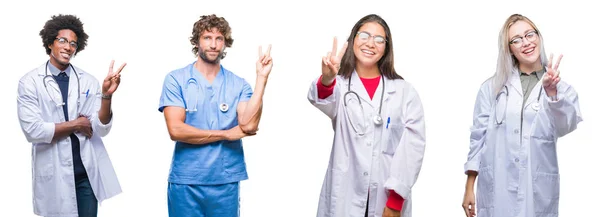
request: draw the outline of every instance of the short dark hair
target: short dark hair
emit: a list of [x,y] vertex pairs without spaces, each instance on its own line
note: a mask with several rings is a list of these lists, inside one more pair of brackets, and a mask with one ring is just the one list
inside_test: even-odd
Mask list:
[[354,40],[360,27],[367,23],[374,22],[380,24],[384,29],[386,36],[386,44],[385,50],[383,55],[377,64],[380,71],[386,78],[391,79],[403,79],[400,75],[396,73],[394,66],[393,44],[391,32],[389,27],[385,20],[379,16],[375,14],[370,14],[360,19],[354,26],[347,40],[348,44],[348,48],[342,58],[340,65],[340,69],[337,74],[349,79],[355,69],[356,65],[356,58],[353,49],[354,44]]
[[[231,47],[234,41],[231,36],[231,28],[226,20],[222,17],[218,17],[214,14],[209,15],[205,15],[201,16],[199,20],[194,23],[193,28],[192,36],[190,38],[190,42],[193,46],[192,52],[197,56],[199,51],[198,44],[200,35],[205,31],[210,31],[215,28],[224,36],[225,40],[225,47]],[[221,57],[224,58],[225,56]]]
[[83,28],[83,24],[80,19],[73,15],[64,15],[60,14],[58,15],[53,15],[50,20],[47,21],[42,29],[39,34],[42,39],[44,48],[45,48],[48,55],[52,52],[49,46],[53,44],[60,30],[68,29],[72,31],[76,34],[77,38],[77,49],[75,55],[86,48],[88,36],[85,32]]

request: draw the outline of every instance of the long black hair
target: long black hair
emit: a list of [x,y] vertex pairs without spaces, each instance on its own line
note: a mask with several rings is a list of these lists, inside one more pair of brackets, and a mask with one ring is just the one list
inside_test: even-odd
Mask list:
[[352,29],[351,33],[348,38],[348,48],[343,56],[340,64],[340,68],[337,74],[346,78],[350,77],[356,66],[356,58],[353,49],[355,38],[359,30],[363,25],[367,23],[374,22],[380,24],[384,29],[386,36],[385,50],[383,55],[377,64],[379,69],[382,74],[389,79],[403,79],[400,75],[396,73],[394,66],[394,62],[393,47],[392,37],[390,29],[386,22],[379,16],[375,14],[371,14],[362,18],[356,23]]

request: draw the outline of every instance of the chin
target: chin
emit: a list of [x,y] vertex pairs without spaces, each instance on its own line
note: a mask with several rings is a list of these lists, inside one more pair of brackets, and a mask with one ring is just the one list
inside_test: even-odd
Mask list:
[[370,58],[366,58],[362,57],[364,58],[359,58],[358,60],[362,65],[367,66],[377,65],[377,60],[373,58],[374,59]]

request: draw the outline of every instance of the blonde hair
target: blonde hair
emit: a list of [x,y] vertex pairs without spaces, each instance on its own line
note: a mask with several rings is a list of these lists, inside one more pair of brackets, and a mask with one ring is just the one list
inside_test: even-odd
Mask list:
[[539,41],[538,46],[540,49],[540,57],[542,66],[545,66],[547,63],[547,59],[544,46],[542,34],[531,20],[524,16],[519,14],[513,14],[506,20],[499,34],[498,47],[499,48],[497,61],[496,72],[492,78],[493,84],[493,89],[495,94],[498,94],[507,82],[513,72],[518,72],[518,61],[511,53],[510,48],[508,31],[511,26],[518,21],[522,21],[526,22],[532,26],[538,35]]

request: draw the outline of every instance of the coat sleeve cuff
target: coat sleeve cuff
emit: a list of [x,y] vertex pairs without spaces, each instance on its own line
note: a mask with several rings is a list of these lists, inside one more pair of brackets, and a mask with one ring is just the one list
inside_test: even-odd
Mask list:
[[393,190],[390,190],[389,193],[388,199],[386,205],[389,208],[397,211],[401,211],[403,207],[404,199],[403,197],[402,197]]
[[45,135],[43,135],[42,143],[51,143],[53,139],[55,131],[55,127],[56,127],[55,123],[44,123],[43,126],[44,131],[43,131]]
[[466,163],[465,162],[464,168],[464,172],[466,175],[468,171],[473,171],[478,172],[480,165],[480,163],[478,162],[470,161]]
[[331,85],[327,86],[323,85],[320,81],[322,76],[319,78],[316,83],[318,95],[319,100],[320,99],[324,99],[328,97],[333,94],[334,89],[336,82],[337,79],[335,79]]
[[384,185],[385,188],[391,191],[393,191],[401,196],[406,197],[411,194],[411,189],[409,188],[405,185],[401,183],[398,179],[394,178],[389,178]]
[[108,123],[107,124],[103,124],[100,120],[98,115],[94,115],[94,122],[97,124],[94,124],[94,132],[99,134],[100,137],[104,137],[105,136],[109,133],[112,126],[112,121],[114,118],[114,113],[113,115],[111,110],[111,117]]

